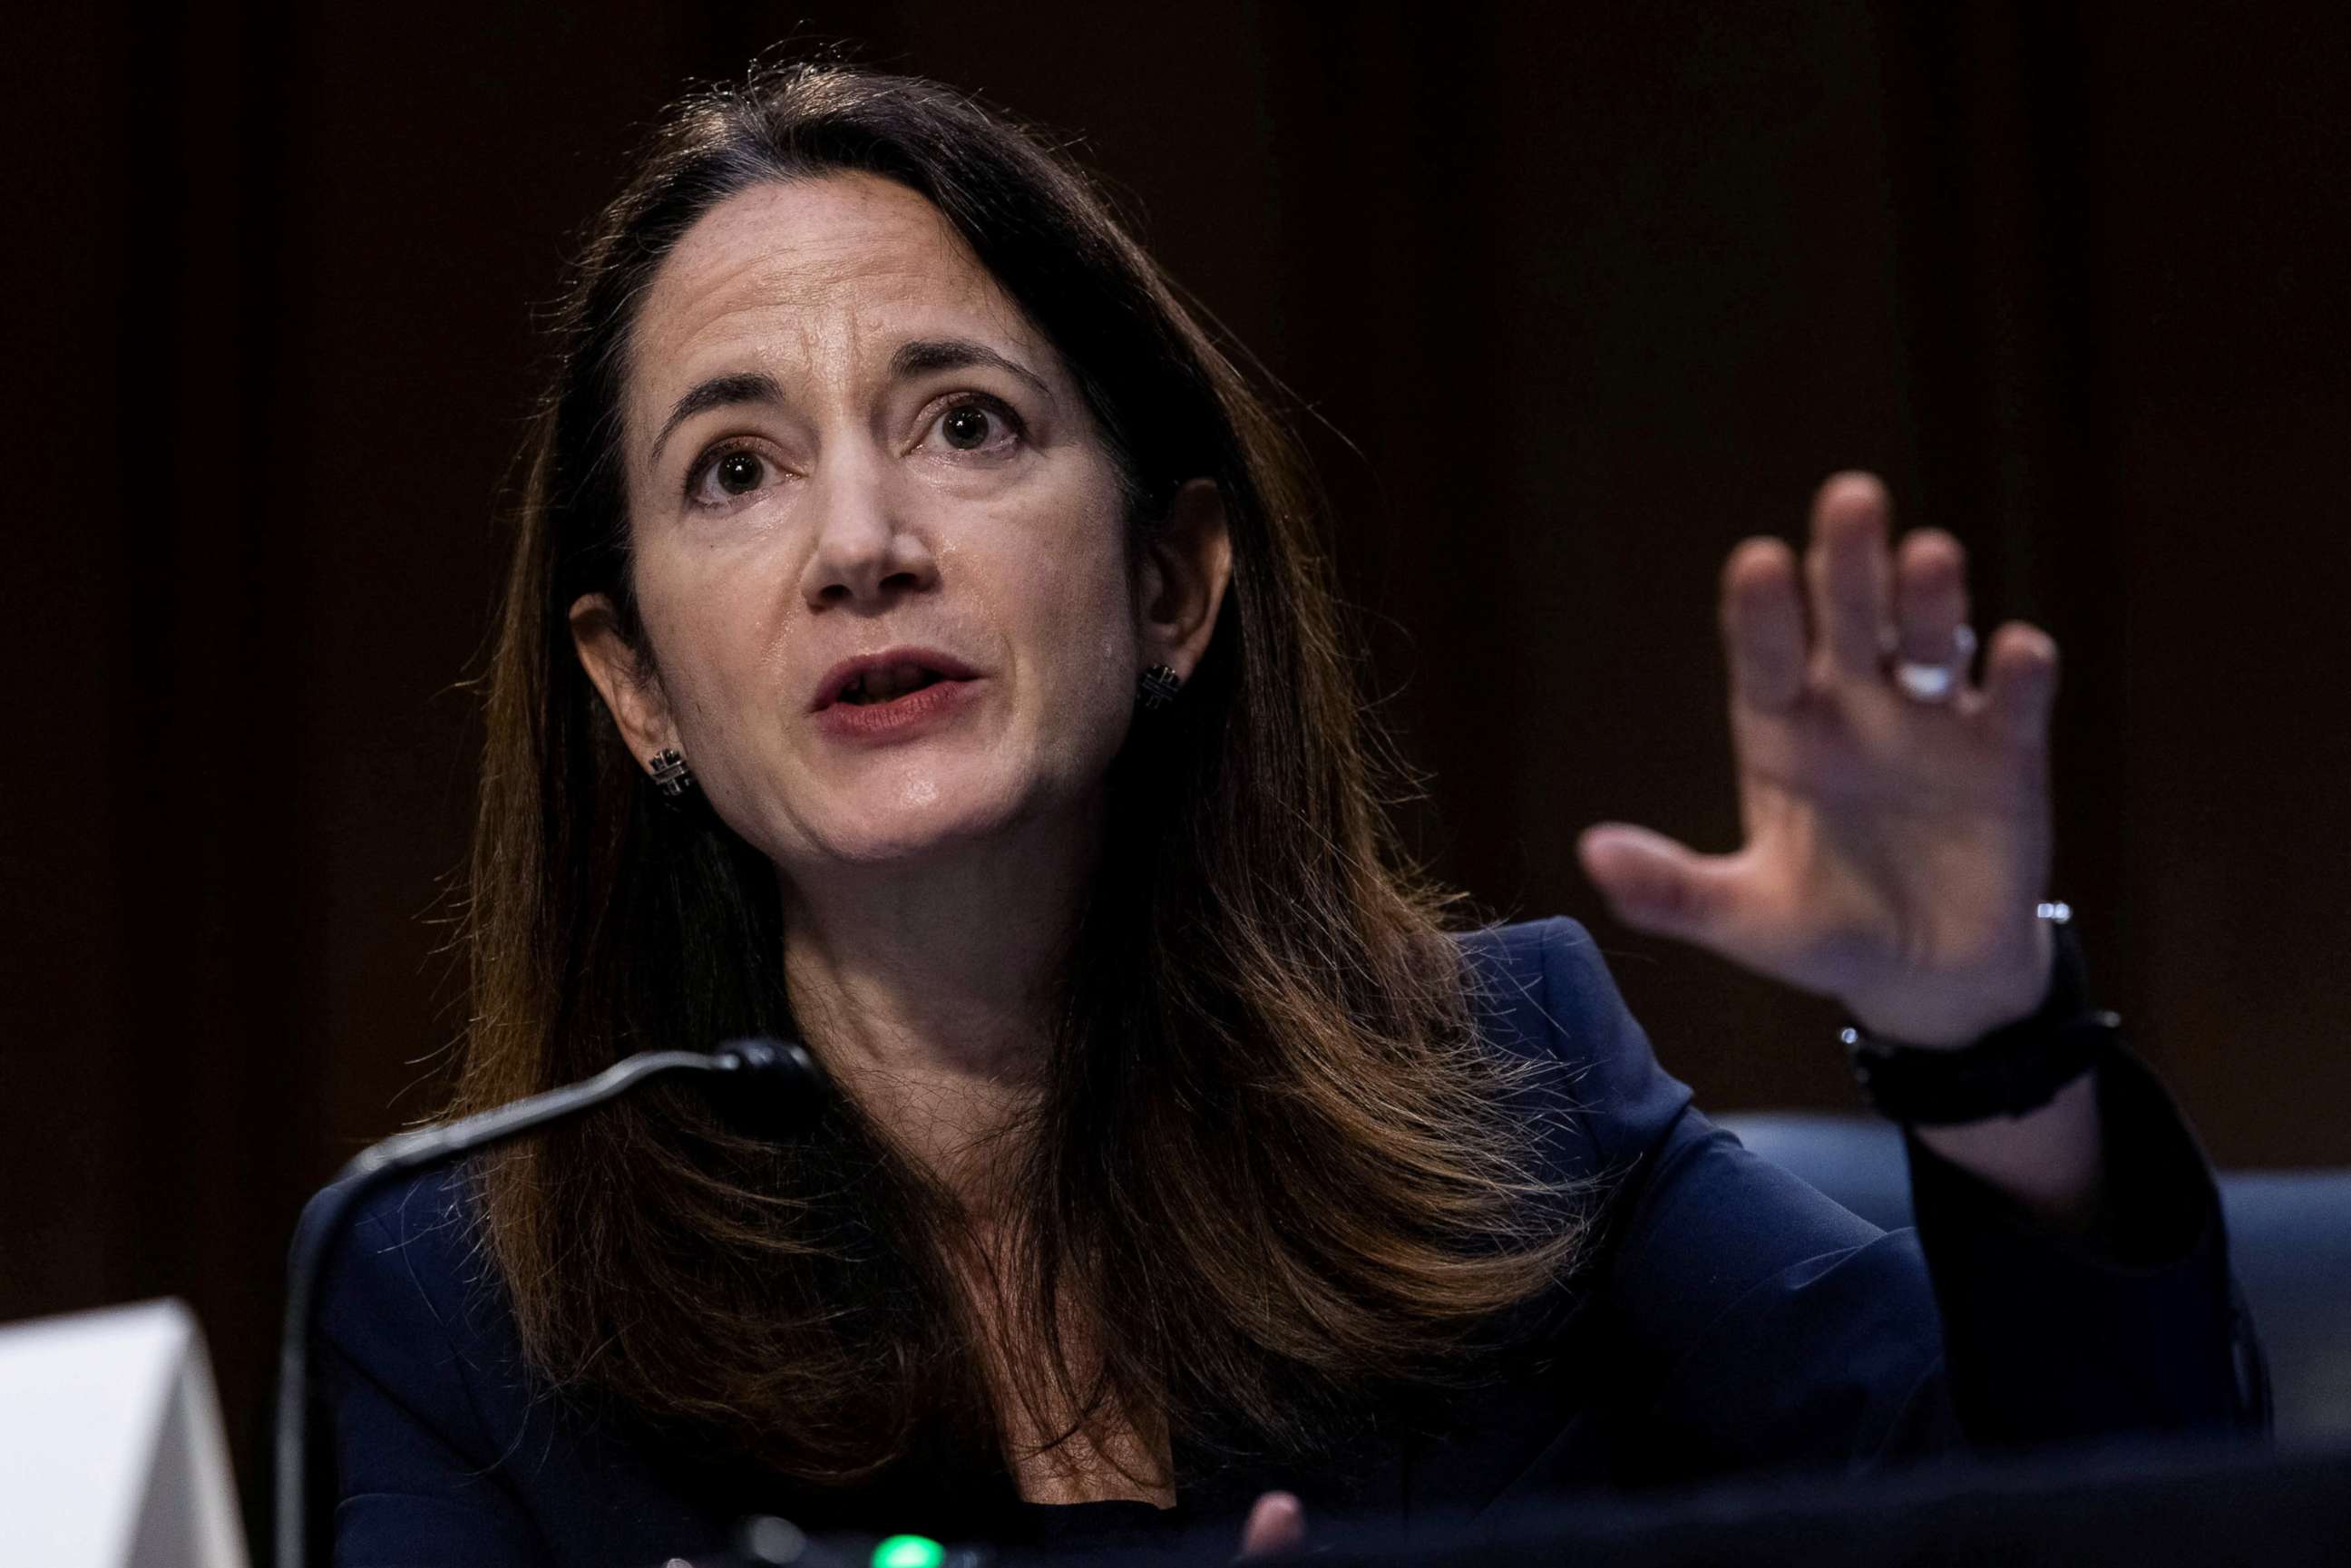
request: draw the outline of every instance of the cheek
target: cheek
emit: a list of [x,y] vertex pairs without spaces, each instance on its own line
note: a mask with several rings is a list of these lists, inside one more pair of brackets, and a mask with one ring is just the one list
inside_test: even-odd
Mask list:
[[1068,698],[1083,701],[1089,713],[1116,706],[1113,700],[1132,682],[1134,650],[1132,598],[1122,551],[1093,547],[1038,558],[1029,565],[1021,591],[1038,656],[1051,665],[1052,685]]
[[640,604],[647,634],[660,655],[664,686],[674,721],[686,739],[698,742],[705,755],[728,745],[744,713],[770,706],[788,652],[790,627],[776,614],[777,594],[749,561],[691,558],[666,552],[658,562],[646,562],[638,576]]

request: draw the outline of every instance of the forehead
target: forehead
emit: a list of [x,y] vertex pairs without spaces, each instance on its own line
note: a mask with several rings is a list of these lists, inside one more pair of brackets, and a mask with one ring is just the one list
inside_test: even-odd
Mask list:
[[864,173],[842,172],[756,186],[720,203],[694,225],[658,267],[631,330],[631,406],[637,413],[703,375],[731,370],[763,369],[790,386],[810,377],[830,381],[852,375],[909,336],[977,335],[1049,361],[1038,333],[929,201],[901,185]]

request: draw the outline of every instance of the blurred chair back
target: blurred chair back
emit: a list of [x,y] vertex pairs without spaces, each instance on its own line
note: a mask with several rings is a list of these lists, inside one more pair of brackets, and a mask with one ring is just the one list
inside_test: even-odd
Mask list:
[[[2277,1435],[2282,1440],[2351,1435],[2351,1169],[2221,1173],[2218,1176],[2233,1265],[2267,1355],[2272,1378]],[[1786,1168],[1848,1209],[1884,1228],[1900,1228],[1912,1223],[1907,1170],[1898,1128],[1869,1114],[1797,1112],[1751,1112],[1714,1117],[1752,1152]]]

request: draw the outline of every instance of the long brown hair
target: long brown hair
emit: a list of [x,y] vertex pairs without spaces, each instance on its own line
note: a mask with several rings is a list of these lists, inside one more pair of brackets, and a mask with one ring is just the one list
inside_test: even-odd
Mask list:
[[1177,704],[1135,727],[1111,772],[1105,856],[1073,945],[1046,1090],[1018,1145],[1021,1264],[1004,1287],[1036,1359],[1009,1395],[977,1373],[974,1317],[953,1271],[946,1196],[849,1103],[781,1142],[739,1135],[685,1091],[622,1104],[477,1171],[482,1224],[529,1360],[544,1378],[817,1490],[874,1487],[919,1468],[935,1495],[1002,1493],[1002,1399],[1040,1410],[1150,1412],[1188,1463],[1246,1454],[1300,1460],[1342,1443],[1374,1396],[1457,1383],[1501,1309],[1532,1299],[1574,1262],[1584,1228],[1533,1174],[1531,1131],[1503,1108],[1510,1075],[1475,1034],[1471,974],[1439,921],[1451,901],[1404,866],[1381,806],[1391,761],[1361,707],[1315,536],[1319,498],[1291,435],[1079,171],[1032,132],[937,84],[838,66],[798,65],[691,99],[657,131],[625,190],[602,215],[554,321],[559,368],[531,434],[511,575],[487,683],[488,737],[468,915],[474,1009],[456,1109],[470,1112],[593,1072],[626,1052],[792,1029],[775,871],[704,806],[670,810],[650,789],[572,653],[565,611],[583,592],[607,593],[639,646],[617,434],[632,308],[666,254],[702,214],[747,186],[847,170],[894,180],[930,200],[1069,363],[1116,456],[1138,538],[1186,478],[1213,476],[1224,494],[1236,564],[1211,648]]

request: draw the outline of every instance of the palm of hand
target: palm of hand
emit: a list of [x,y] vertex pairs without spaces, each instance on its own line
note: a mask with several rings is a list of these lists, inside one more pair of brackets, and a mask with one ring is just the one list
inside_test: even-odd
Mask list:
[[1793,555],[1778,539],[1749,539],[1724,569],[1722,630],[1730,668],[1732,727],[1745,845],[1729,855],[1702,856],[1652,831],[1617,823],[1587,830],[1580,849],[1587,869],[1627,924],[1689,940],[1775,979],[1840,998],[1865,1027],[1918,1044],[1958,1044],[2032,1010],[2047,984],[2052,944],[2032,911],[2049,871],[2052,841],[2045,736],[2056,671],[2055,645],[2035,627],[2011,622],[1991,641],[1980,688],[1960,675],[1948,699],[1929,704],[1906,695],[1887,673],[1887,649],[1922,664],[1949,664],[1966,614],[1963,552],[1948,534],[1920,529],[1888,552],[1884,490],[1868,476],[1838,476],[1819,493],[1800,595]]

